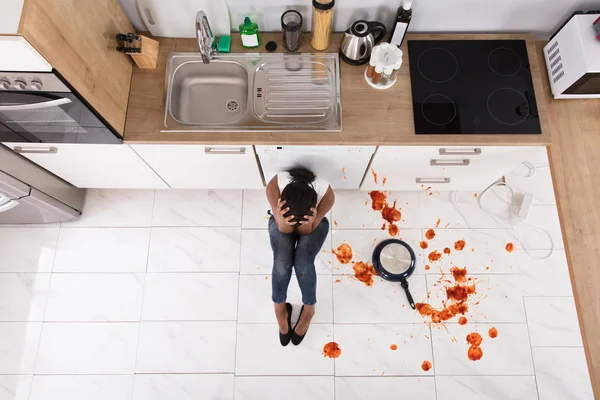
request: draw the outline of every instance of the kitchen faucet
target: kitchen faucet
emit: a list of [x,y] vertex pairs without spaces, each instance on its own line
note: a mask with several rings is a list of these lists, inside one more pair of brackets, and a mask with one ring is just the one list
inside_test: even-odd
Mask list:
[[214,35],[210,27],[207,17],[206,13],[203,11],[198,11],[196,15],[196,34],[201,55],[204,64],[208,64],[212,58],[215,52],[213,46],[215,39]]

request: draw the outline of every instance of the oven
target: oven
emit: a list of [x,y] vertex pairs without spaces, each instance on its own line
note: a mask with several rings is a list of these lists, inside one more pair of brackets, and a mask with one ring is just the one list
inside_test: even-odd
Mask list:
[[0,142],[61,143],[114,144],[121,144],[122,140],[116,132],[60,75],[56,70],[50,72],[0,72]]

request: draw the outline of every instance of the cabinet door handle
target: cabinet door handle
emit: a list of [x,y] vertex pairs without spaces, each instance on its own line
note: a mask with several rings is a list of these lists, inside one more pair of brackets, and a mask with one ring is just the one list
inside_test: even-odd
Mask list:
[[245,147],[235,148],[218,148],[206,147],[205,150],[205,154],[225,154],[238,155],[242,155],[246,153],[246,149]]
[[481,148],[465,149],[452,149],[440,148],[439,151],[439,155],[481,155],[482,151],[481,152]]
[[24,154],[56,154],[58,151],[57,147],[52,146],[39,148],[35,147],[28,148],[19,146],[14,146],[13,150],[17,153]]
[[416,178],[416,183],[421,184],[447,184],[451,182],[451,178]]
[[433,166],[468,166],[470,165],[470,161],[469,159],[457,160],[443,160],[431,159],[430,161],[430,165]]

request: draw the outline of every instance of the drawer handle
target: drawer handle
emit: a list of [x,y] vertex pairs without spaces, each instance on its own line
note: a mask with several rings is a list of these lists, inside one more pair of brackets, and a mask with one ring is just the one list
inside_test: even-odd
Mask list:
[[16,153],[25,154],[56,154],[58,151],[57,147],[51,146],[52,147],[43,148],[39,148],[35,147],[27,148],[19,146],[15,146],[13,149]]
[[416,183],[419,184],[447,184],[451,182],[451,178],[416,178]]
[[238,155],[242,155],[246,153],[246,149],[245,147],[235,148],[218,148],[206,147],[205,150],[205,154],[223,154]]
[[470,161],[469,159],[459,160],[441,160],[431,159],[430,161],[430,165],[433,166],[468,166],[470,165]]
[[452,149],[440,148],[439,151],[439,155],[481,155],[482,151],[481,152],[481,148],[465,149]]

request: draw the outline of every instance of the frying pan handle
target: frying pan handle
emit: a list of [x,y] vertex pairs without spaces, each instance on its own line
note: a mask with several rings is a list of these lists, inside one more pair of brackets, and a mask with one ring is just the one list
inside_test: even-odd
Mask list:
[[412,309],[416,309],[416,307],[412,296],[409,290],[408,282],[404,279],[400,282],[401,284],[401,286],[404,290],[408,301]]

